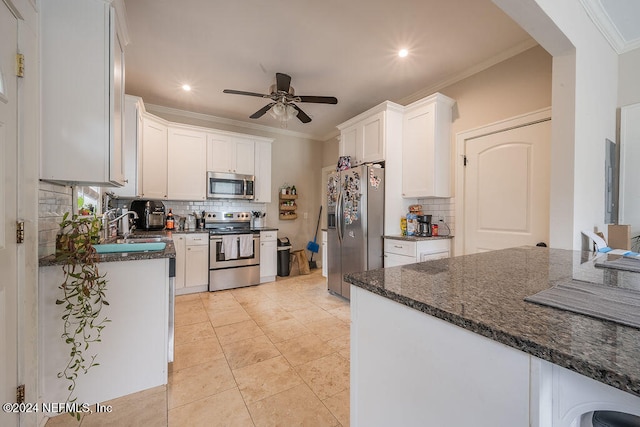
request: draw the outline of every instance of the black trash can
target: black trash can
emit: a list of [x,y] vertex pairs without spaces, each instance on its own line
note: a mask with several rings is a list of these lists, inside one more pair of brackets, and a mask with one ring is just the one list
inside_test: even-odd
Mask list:
[[290,272],[290,262],[289,264],[291,245],[289,239],[285,237],[286,238],[278,238],[277,249],[277,275],[281,277],[289,276]]

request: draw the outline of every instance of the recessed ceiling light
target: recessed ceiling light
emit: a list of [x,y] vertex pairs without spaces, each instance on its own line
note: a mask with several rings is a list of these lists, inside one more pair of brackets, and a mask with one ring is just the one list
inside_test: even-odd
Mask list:
[[398,52],[398,56],[403,58],[407,56],[408,54],[408,50],[406,49],[402,49]]
[[187,91],[191,91],[191,86],[187,84],[184,84],[182,87],[183,90],[189,92]]

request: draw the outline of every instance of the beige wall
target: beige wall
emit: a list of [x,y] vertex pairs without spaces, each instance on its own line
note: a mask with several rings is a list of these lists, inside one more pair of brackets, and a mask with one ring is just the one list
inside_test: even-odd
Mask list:
[[619,75],[618,98],[618,105],[619,107],[640,102],[640,79],[638,78],[640,67],[640,48],[623,54],[619,56]]
[[552,58],[542,47],[537,46],[457,83],[438,91],[456,100],[452,130],[453,145],[455,149],[455,137],[457,133],[472,129],[526,113],[551,106],[551,92]]
[[[293,249],[305,249],[309,240],[313,240],[320,203],[320,176],[323,158],[323,146],[322,142],[291,135],[271,132],[255,129],[249,129],[192,117],[187,114],[174,115],[160,110],[154,111],[152,106],[147,106],[149,112],[170,121],[259,136],[273,138],[272,149],[272,202],[266,205],[266,218],[268,226],[278,228],[278,237],[288,237],[293,245]],[[294,220],[279,220],[278,213],[278,189],[285,183],[295,185],[299,196],[297,201],[298,207],[298,218]],[[229,202],[228,209],[233,210],[233,202]],[[307,219],[303,217],[307,212]]]

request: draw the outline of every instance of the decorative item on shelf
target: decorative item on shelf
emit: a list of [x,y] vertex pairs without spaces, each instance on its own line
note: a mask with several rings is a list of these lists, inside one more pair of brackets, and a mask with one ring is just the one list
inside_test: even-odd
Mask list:
[[289,188],[289,194],[280,194],[279,199],[279,218],[282,220],[292,220],[297,218],[296,209],[297,211],[297,205],[295,201],[298,197],[297,190],[295,190],[295,186]]
[[[74,214],[70,219],[68,211],[63,216],[56,242],[56,260],[61,261],[65,281],[58,287],[62,292],[62,298],[56,300],[56,304],[62,306],[63,331],[61,338],[70,347],[69,360],[57,377],[69,381],[67,403],[76,401],[77,397],[73,397],[79,373],[86,374],[91,367],[99,365],[96,361],[97,355],[87,356],[84,352],[89,349],[90,343],[101,342],[101,333],[109,319],[99,317],[103,306],[108,305],[105,296],[107,281],[98,271],[98,257],[93,244],[98,243],[100,237],[101,219],[94,216],[84,218]],[[80,420],[80,412],[71,412],[71,415]]]

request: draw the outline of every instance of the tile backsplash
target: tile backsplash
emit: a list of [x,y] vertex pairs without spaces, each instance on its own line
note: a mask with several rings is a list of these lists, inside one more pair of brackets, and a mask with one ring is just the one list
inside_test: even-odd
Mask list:
[[[210,200],[202,201],[178,201],[164,200],[163,202],[167,214],[171,208],[173,215],[185,216],[191,213],[195,212],[199,213],[203,211],[207,211],[248,212],[257,211],[266,212],[266,205],[262,203],[256,203],[244,201],[214,201]],[[132,199],[113,199],[112,206],[118,208],[129,207]]]
[[55,244],[60,222],[65,212],[72,212],[73,202],[72,187],[53,184],[44,182],[40,182],[39,189],[38,220],[38,254],[40,258],[55,253]]
[[[424,214],[433,215],[432,219],[433,223],[437,224],[442,228],[442,224],[438,221],[440,216],[444,218],[444,222],[450,229],[450,234],[455,236],[455,198],[439,198],[433,199],[419,199],[418,203],[422,205]],[[446,234],[446,226],[444,231],[440,231],[440,234]]]

